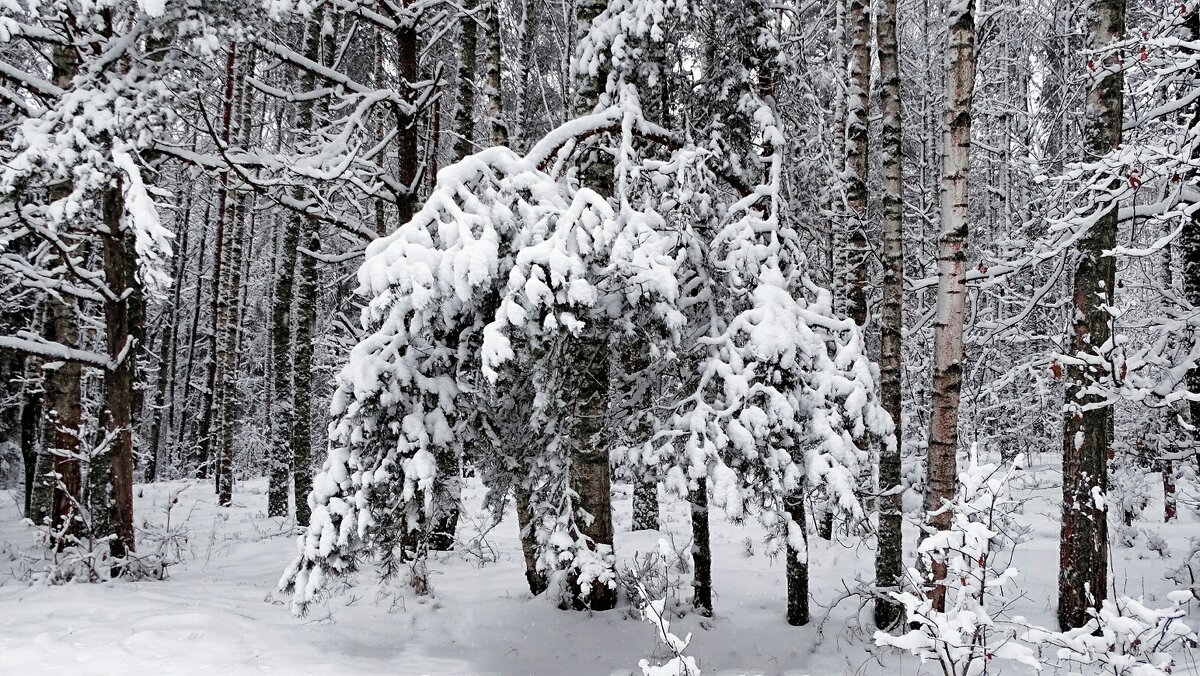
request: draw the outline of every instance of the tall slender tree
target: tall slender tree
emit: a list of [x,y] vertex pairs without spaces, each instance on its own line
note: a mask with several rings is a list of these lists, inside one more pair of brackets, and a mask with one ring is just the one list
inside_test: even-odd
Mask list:
[[[953,516],[948,507],[955,495],[957,476],[958,425],[964,354],[963,339],[966,299],[966,274],[972,119],[976,61],[975,42],[975,0],[953,0],[947,9],[949,62],[946,78],[946,126],[943,145],[941,208],[941,228],[937,252],[938,280],[934,324],[933,391],[927,466],[925,505],[930,526],[938,530],[948,530]],[[932,588],[930,594],[935,610],[945,611],[945,561],[934,559],[930,573]]]
[[[280,248],[272,304],[272,373],[271,452],[268,512],[269,516],[287,516],[289,489],[297,476],[308,473],[309,468],[300,466],[294,456],[293,435],[295,412],[294,406],[292,349],[293,303],[298,250],[308,217],[297,213],[279,223],[285,228]],[[320,57],[321,35],[324,12],[323,5],[318,5],[304,27],[304,59],[316,63]],[[294,132],[297,138],[304,138],[314,127],[315,100],[306,96],[297,105]],[[307,523],[306,495],[298,484],[294,489],[297,523]],[[312,93],[316,88],[316,74],[309,68],[300,73],[299,84],[301,93]],[[298,186],[293,197],[302,203],[308,196]]]
[[[577,366],[571,375],[574,400],[570,405],[570,487],[578,498],[576,510],[586,515],[579,518],[580,530],[596,549],[612,552],[614,546],[608,440],[606,421],[610,392],[609,370],[610,337],[601,326],[589,325],[572,342],[573,361]],[[582,183],[602,196],[612,196],[612,159],[605,150],[598,149],[590,155],[581,173]],[[607,71],[578,73],[575,109],[577,116],[587,115],[599,106],[605,91]],[[574,589],[575,605],[596,610],[609,610],[617,604],[616,587],[595,582],[590,591]],[[576,7],[576,32],[578,40],[583,39],[606,7],[606,0],[584,0]]]
[[[902,121],[896,0],[881,0],[876,20],[880,76],[880,106],[882,114],[881,151],[883,182],[883,305],[880,326],[880,343],[881,399],[895,426],[892,445],[884,444],[880,451],[878,478],[881,498],[879,505],[878,547],[876,557],[876,584],[883,588],[898,589],[903,571],[903,515],[901,473],[902,415],[902,359],[904,262],[903,253],[904,234]],[[901,606],[881,596],[876,600],[874,615],[876,625],[881,628],[892,627],[901,618]]]
[[[1072,285],[1070,329],[1066,339],[1071,351],[1067,361],[1063,432],[1063,490],[1060,553],[1058,618],[1061,629],[1082,627],[1090,618],[1089,608],[1099,609],[1108,592],[1108,536],[1107,525],[1108,459],[1114,432],[1113,409],[1104,394],[1091,387],[1107,378],[1111,367],[1107,358],[1112,331],[1115,278],[1115,259],[1107,254],[1116,244],[1119,215],[1112,190],[1093,207],[1101,214],[1077,242],[1078,258]],[[1086,161],[1103,157],[1121,144],[1123,119],[1123,55],[1111,46],[1125,37],[1125,0],[1093,0],[1088,21],[1088,50],[1103,55],[1102,61],[1090,60],[1088,69],[1089,87],[1085,119]]]

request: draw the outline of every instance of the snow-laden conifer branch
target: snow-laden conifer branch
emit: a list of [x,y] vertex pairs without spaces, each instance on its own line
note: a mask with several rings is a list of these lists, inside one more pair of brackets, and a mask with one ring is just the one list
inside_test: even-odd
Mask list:
[[[859,513],[855,487],[860,453],[854,439],[891,429],[875,399],[872,367],[863,353],[862,337],[852,322],[832,316],[830,295],[808,280],[803,255],[789,244],[778,218],[780,149],[763,183],[725,209],[726,219],[701,229],[693,217],[718,218],[710,203],[723,195],[704,149],[683,146],[663,161],[642,157],[638,133],[654,127],[643,119],[635,90],[625,87],[615,107],[565,124],[521,156],[502,146],[484,150],[440,171],[437,188],[411,222],[369,246],[359,277],[366,337],[353,348],[333,402],[330,455],[310,497],[313,520],[281,585],[293,591],[296,610],[303,610],[330,577],[354,569],[363,555],[395,540],[395,529],[421,530],[439,509],[433,457],[447,447],[455,453],[481,430],[527,422],[528,456],[506,457],[506,445],[492,446],[480,461],[494,486],[522,485],[532,492],[541,565],[549,572],[566,565],[582,580],[609,584],[611,566],[577,529],[576,497],[566,483],[565,431],[575,422],[560,402],[571,401],[568,358],[579,335],[625,315],[657,327],[652,352],[688,356],[670,362],[680,396],[655,416],[644,457],[677,474],[667,485],[683,493],[689,481],[712,477],[715,503],[736,518],[751,510],[776,528],[783,494],[804,482],[827,485],[844,511]],[[542,167],[573,138],[618,123],[620,132],[612,200],[578,183],[571,172],[549,174]],[[784,147],[768,108],[752,112],[774,148]],[[488,400],[514,402],[510,413],[488,405]],[[488,412],[518,419],[489,418]]]

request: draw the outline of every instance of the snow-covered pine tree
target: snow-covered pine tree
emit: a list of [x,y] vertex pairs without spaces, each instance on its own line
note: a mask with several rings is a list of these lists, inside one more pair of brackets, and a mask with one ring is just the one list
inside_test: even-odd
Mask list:
[[[754,514],[769,526],[774,550],[788,545],[800,564],[805,552],[803,526],[785,515],[784,499],[806,483],[826,487],[846,512],[860,514],[855,488],[862,455],[854,441],[870,432],[888,436],[893,426],[874,395],[874,374],[855,323],[833,317],[830,294],[811,282],[794,232],[779,220],[784,142],[769,106],[740,64],[743,95],[729,100],[744,135],[717,132],[700,147],[644,119],[635,87],[611,76],[604,90],[614,105],[575,119],[547,135],[523,157],[502,146],[482,151],[440,171],[437,187],[412,221],[370,247],[359,277],[365,335],[339,376],[329,458],[310,498],[314,518],[281,582],[302,612],[332,576],[345,575],[371,554],[391,561],[403,527],[420,531],[438,509],[436,451],[470,441],[486,452],[478,459],[495,501],[514,488],[527,490],[540,571],[551,574],[556,597],[571,605],[589,606],[594,592],[615,588],[612,550],[584,530],[590,516],[580,510],[573,455],[580,422],[603,434],[602,421],[582,420],[575,401],[580,371],[599,367],[580,363],[578,336],[613,331],[618,320],[656,329],[644,332],[655,364],[640,378],[670,376],[642,461],[658,463],[669,490],[685,496],[703,480],[713,484],[712,503],[735,519]],[[613,134],[612,198],[590,189],[596,171],[575,173],[582,142],[600,133]],[[626,10],[612,4],[593,26],[619,26]],[[621,363],[606,340],[596,358],[607,372]],[[583,63],[613,43],[600,38],[582,44]],[[652,145],[670,149],[665,160],[646,151]],[[765,159],[755,157],[755,138],[767,151]]]

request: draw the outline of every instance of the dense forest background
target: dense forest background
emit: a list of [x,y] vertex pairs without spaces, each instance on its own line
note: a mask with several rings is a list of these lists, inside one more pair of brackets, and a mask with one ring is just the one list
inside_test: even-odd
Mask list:
[[[714,614],[710,520],[754,521],[768,554],[782,556],[787,623],[810,622],[810,540],[854,539],[872,553],[875,577],[853,584],[886,643],[973,673],[998,650],[984,626],[992,590],[1009,582],[1004,552],[1023,539],[1009,514],[1026,499],[1008,490],[1009,475],[1035,465],[1059,473],[1056,629],[1025,634],[1026,641],[1168,669],[1160,658],[1186,643],[1187,594],[1139,616],[1162,650],[1085,642],[1130,616],[1131,600],[1115,588],[1109,547],[1155,548],[1138,521],[1178,522],[1200,507],[1195,440],[1200,400],[1200,9],[1194,1],[1130,0],[793,0],[263,0],[0,0],[0,478],[19,502],[56,581],[161,576],[165,566],[133,506],[147,484],[209,481],[219,506],[232,508],[245,482],[266,479],[266,514],[299,534],[299,551],[281,580],[298,614],[368,563],[425,595],[439,552],[463,550],[464,489],[497,521],[514,507],[528,591],[565,607],[603,611],[631,601],[662,621],[661,590],[630,583],[614,542],[614,486],[630,486],[631,530],[657,530],[672,499],[686,504],[691,610]],[[1194,594],[1200,541],[1168,573]],[[675,669],[696,669],[662,624]],[[1034,659],[1013,640],[1003,657]]]

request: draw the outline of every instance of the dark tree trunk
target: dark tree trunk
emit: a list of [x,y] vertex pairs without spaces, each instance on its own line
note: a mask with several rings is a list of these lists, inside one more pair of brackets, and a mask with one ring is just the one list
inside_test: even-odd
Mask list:
[[[308,459],[301,465],[294,456],[295,413],[294,408],[292,348],[292,312],[298,250],[301,240],[301,230],[308,230],[307,217],[297,214],[285,222],[272,304],[273,401],[271,415],[271,461],[268,503],[268,515],[274,517],[287,516],[289,484],[301,475],[309,476]],[[324,18],[323,6],[318,4],[306,26],[305,58],[315,63],[320,57],[321,30]],[[296,129],[298,134],[307,134],[314,126],[314,101],[305,98],[297,106]],[[298,483],[294,489],[298,524],[308,524],[307,492]],[[300,92],[315,91],[316,79],[314,72],[303,70],[300,77]],[[292,195],[298,202],[307,199],[305,192],[298,187]]]
[[[786,557],[787,605],[787,621],[789,625],[796,626],[807,625],[810,619],[809,604],[809,573],[804,501],[804,490],[796,490],[789,494],[785,501],[786,512],[785,531],[787,536]],[[804,543],[804,549],[795,548],[795,540]]]
[[[593,549],[612,552],[614,540],[611,507],[611,482],[608,450],[606,445],[605,422],[608,409],[609,383],[608,373],[609,347],[607,339],[594,330],[586,331],[576,341],[573,362],[576,366],[573,387],[575,398],[572,413],[570,487],[577,494],[576,523],[581,533],[588,538]],[[575,606],[607,611],[616,605],[616,589],[595,583],[584,601],[580,590],[576,589]]]
[[[297,525],[307,525],[311,516],[311,510],[307,498],[312,488],[311,431],[313,406],[311,401],[315,364],[315,348],[318,296],[320,278],[314,255],[301,254],[296,265],[296,296],[294,300],[294,310],[296,314],[294,345],[294,364],[292,374],[292,430],[293,483],[295,491]],[[319,255],[322,248],[319,223],[315,217],[307,216],[299,221],[299,241],[313,254]],[[315,40],[309,47],[320,47],[321,63],[327,67],[331,64],[336,48],[334,35],[328,33],[318,40],[316,35],[309,36]],[[323,106],[319,109],[309,111],[308,125],[313,125],[316,115],[325,115]],[[314,15],[314,22],[320,24],[324,16]]]
[[[37,472],[39,479],[35,483],[31,517],[35,523],[42,523],[47,515],[55,535],[54,541],[59,548],[65,545],[70,536],[78,532],[78,520],[80,516],[81,474],[78,457],[81,452],[80,426],[82,421],[81,380],[82,366],[77,362],[63,362],[56,367],[44,370],[44,408],[43,437]],[[71,348],[80,348],[80,334],[77,316],[77,305],[73,297],[64,294],[57,298],[52,297],[48,300],[43,334],[47,339]]]
[[871,85],[870,78],[870,8],[866,0],[849,0],[847,11],[849,30],[849,56],[846,131],[846,197],[849,214],[847,238],[848,272],[847,287],[845,291],[847,313],[860,327],[865,326],[867,319],[867,298],[870,245],[867,240],[867,212],[868,204],[867,185],[869,165],[868,102]]
[[[1086,386],[1108,376],[1098,370],[1069,364],[1066,373],[1063,449],[1063,493],[1060,554],[1058,617],[1062,630],[1083,626],[1090,618],[1088,608],[1099,608],[1107,593],[1108,571],[1107,510],[1094,499],[1095,491],[1108,495],[1108,459],[1113,437],[1113,407],[1100,405],[1104,397],[1084,392]],[[1109,308],[1114,302],[1115,260],[1103,253],[1115,247],[1118,221],[1117,204],[1098,204],[1097,208],[1108,209],[1078,242],[1079,261],[1074,275],[1072,301],[1073,317],[1068,340],[1072,356],[1092,354],[1109,340],[1111,333]],[[1120,145],[1123,119],[1123,76],[1120,67],[1122,56],[1114,51],[1090,72],[1091,84],[1085,121],[1089,161],[1104,155]],[[1124,37],[1125,0],[1093,0],[1088,49],[1101,50]]]
[[537,555],[536,529],[533,521],[534,515],[532,507],[530,491],[519,486],[514,491],[516,510],[523,556],[525,564],[525,576],[531,592],[535,597],[547,590],[547,580],[545,574],[537,569]]
[[115,185],[106,190],[103,202],[103,215],[108,233],[103,237],[103,258],[106,284],[120,299],[105,303],[106,337],[111,364],[104,374],[107,432],[110,442],[107,465],[110,472],[110,504],[112,524],[117,538],[110,543],[111,554],[118,560],[135,551],[133,500],[133,477],[134,463],[132,429],[132,413],[135,402],[134,375],[136,360],[136,336],[132,333],[135,320],[134,295],[126,292],[131,282],[130,275],[136,256],[132,248],[132,233],[121,230],[121,219],[125,210],[121,182],[118,178]]
[[[151,447],[145,480],[152,483],[158,479],[158,467],[163,449],[163,437],[168,434],[174,422],[174,410],[177,393],[175,386],[178,351],[177,337],[182,306],[181,301],[183,283],[189,251],[190,218],[193,193],[189,188],[181,216],[176,223],[176,230],[181,232],[179,249],[176,253],[175,281],[169,308],[163,308],[169,315],[161,340],[159,355],[159,366],[153,408],[153,419],[149,441]],[[170,389],[170,407],[166,408],[168,391]]]
[[[903,569],[901,456],[902,430],[901,352],[903,324],[903,189],[901,112],[899,54],[896,30],[897,0],[883,0],[877,20],[877,34],[880,68],[880,102],[883,118],[881,145],[884,190],[883,205],[883,304],[881,325],[880,393],[883,405],[895,423],[893,445],[881,444],[878,476],[880,497],[878,522],[878,548],[876,556],[876,586],[882,591],[899,590]],[[875,601],[874,618],[877,628],[889,629],[901,619],[902,609],[895,601],[882,597]]]
[[709,509],[706,478],[697,479],[696,487],[690,490],[689,501],[691,515],[692,543],[692,555],[694,572],[693,583],[693,607],[697,613],[709,618],[713,615],[712,582],[712,559],[709,522]]
[[485,99],[487,103],[490,137],[493,146],[507,146],[509,142],[508,128],[503,116],[501,71],[502,59],[502,38],[500,14],[501,5],[499,0],[488,0],[485,37],[487,61],[486,66]]
[[439,447],[434,454],[438,477],[435,483],[434,513],[432,515],[433,530],[429,535],[428,548],[435,551],[449,551],[453,549],[461,508],[462,475],[459,455],[453,448]]
[[[397,110],[396,123],[400,130],[398,137],[397,178],[400,184],[407,187],[407,192],[398,200],[399,224],[411,221],[416,208],[417,198],[416,190],[420,171],[418,130],[416,117]],[[402,82],[402,88],[413,85],[421,80],[419,64],[419,42],[416,22],[404,21],[396,32],[397,48],[396,62]],[[416,90],[409,90],[409,97],[416,97]]]
[[[610,388],[609,374],[610,350],[608,334],[593,325],[572,341],[574,372],[572,418],[570,445],[570,487],[579,497],[576,507],[576,523],[593,548],[613,552],[614,543],[611,508],[611,481],[605,424],[608,413]],[[601,195],[612,196],[612,159],[603,151],[593,153],[585,162],[581,174],[582,183]],[[599,74],[580,78],[575,111],[581,115],[591,113],[600,102],[606,75]],[[574,607],[607,610],[613,608],[617,601],[616,589],[594,584],[585,601],[573,583]],[[585,0],[577,6],[576,17],[577,36],[585,35],[594,20],[605,8],[606,0]]]
[[[191,424],[192,378],[195,364],[200,314],[204,290],[204,264],[207,247],[207,240],[210,209],[206,207],[198,250],[195,258],[197,263],[196,278],[196,286],[192,306],[193,310],[188,333],[186,364],[181,382],[183,389],[183,403],[177,423],[174,446],[188,463],[194,461],[196,454],[193,449],[193,445],[187,441],[186,433]],[[175,402],[173,398],[171,405],[171,418],[175,417]]]
[[43,393],[40,372],[41,360],[34,357],[26,357],[25,381],[22,392],[20,443],[24,469],[24,514],[32,519],[31,506],[33,497],[38,458],[41,453],[41,435],[40,422],[42,418]]
[[461,159],[471,154],[474,149],[475,109],[475,79],[477,59],[477,17],[474,12],[477,8],[476,0],[466,0],[463,4],[464,13],[460,19],[459,58],[457,77],[456,111],[454,121],[454,159]]
[[[209,350],[205,391],[198,443],[197,476],[201,478],[209,476],[212,463],[219,458],[219,430],[214,435],[213,422],[219,422],[219,370],[222,352],[221,340],[228,314],[228,306],[222,302],[224,294],[226,227],[228,216],[229,172],[224,170],[220,173],[217,200],[217,218],[215,231],[210,333],[208,343]],[[221,135],[223,145],[227,147],[230,139],[233,109],[234,75],[236,56],[236,43],[231,43],[226,59]]]
[[[241,328],[242,269],[245,262],[244,243],[247,237],[248,193],[242,189],[233,201],[235,206],[229,252],[228,283],[223,293],[224,319],[224,347],[221,367],[222,377],[220,401],[220,457],[217,475],[218,489],[218,501],[221,506],[231,506],[234,486],[235,428],[239,412],[237,397],[239,374],[238,364]],[[252,133],[251,110],[253,106],[253,88],[246,85],[246,78],[253,76],[255,65],[253,49],[238,73],[238,134],[243,147],[252,147]]]

